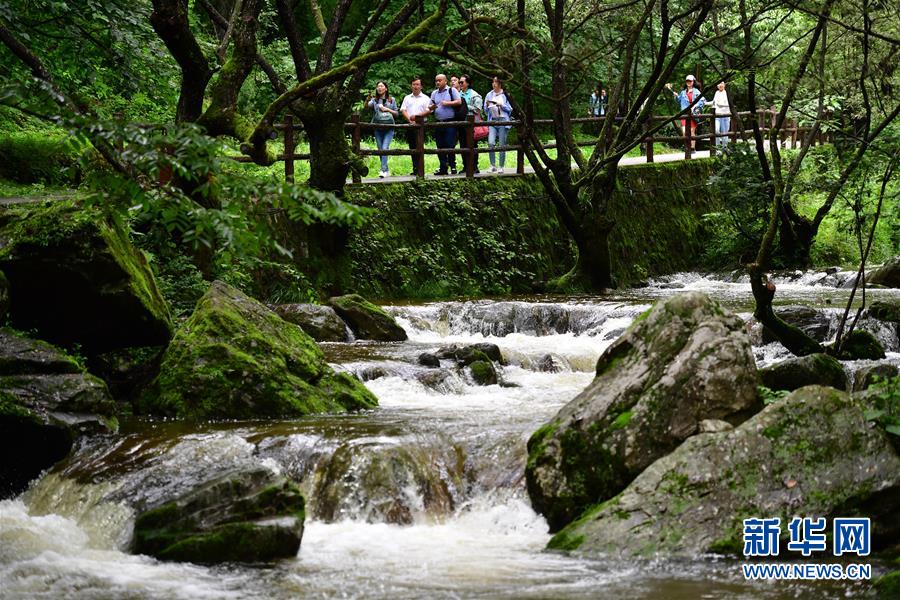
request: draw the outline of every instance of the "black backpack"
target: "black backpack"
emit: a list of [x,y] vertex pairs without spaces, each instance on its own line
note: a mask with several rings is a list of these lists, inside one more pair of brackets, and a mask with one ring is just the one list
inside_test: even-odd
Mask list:
[[458,99],[462,99],[461,104],[453,107],[454,111],[453,121],[466,121],[468,116],[468,106],[466,101],[461,96],[458,91],[451,87],[449,87],[451,101],[457,99],[453,97],[455,93]]

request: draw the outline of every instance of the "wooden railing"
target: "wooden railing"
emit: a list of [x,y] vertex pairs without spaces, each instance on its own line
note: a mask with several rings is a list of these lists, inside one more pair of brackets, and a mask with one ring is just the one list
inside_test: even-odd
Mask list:
[[[476,127],[489,126],[490,122],[476,121],[472,115],[465,121],[426,121],[420,116],[412,123],[382,124],[363,122],[357,114],[344,127],[349,132],[352,150],[359,156],[405,156],[418,157],[419,161],[413,160],[417,177],[425,177],[424,160],[425,155],[458,155],[462,157],[466,177],[474,177],[477,162],[472,158],[487,152],[515,152],[516,174],[525,174],[524,148],[520,143],[491,147],[477,145],[473,136]],[[690,127],[684,127],[684,135],[648,135],[664,123],[680,124],[682,115],[652,116],[645,126],[646,134],[640,139],[641,153],[648,162],[654,162],[654,143],[677,144],[684,147],[684,160],[691,160],[691,148],[697,142],[706,141],[711,157],[717,153],[714,114],[702,114],[694,117],[699,124],[708,124],[709,133],[691,135]],[[416,129],[416,148],[383,150],[363,148],[361,143],[364,132],[391,128],[398,131]],[[731,130],[727,135],[731,144],[746,139],[754,132],[748,126],[748,119],[755,118],[766,140],[774,124],[776,111],[761,109],[755,112],[741,112],[731,115]],[[283,132],[284,150],[275,160],[285,162],[285,180],[294,181],[296,160],[310,160],[310,154],[296,154],[296,131],[302,131],[302,127],[296,126],[291,115],[286,115],[283,122],[274,124],[274,130]],[[465,138],[458,148],[426,148],[426,130],[449,128],[465,129]],[[780,131],[780,143],[782,147],[795,148],[811,128],[800,127],[796,121],[789,120]],[[607,117],[572,118],[571,123],[595,123],[599,129]],[[831,140],[831,135],[819,130],[813,143],[823,144]],[[553,125],[552,119],[538,119],[533,122],[534,127]],[[591,147],[596,145],[596,139],[576,142],[579,147]],[[502,121],[503,126],[517,127],[523,125],[521,120]],[[231,156],[235,161],[252,162],[250,158],[243,156]],[[548,150],[556,148],[555,142],[541,144],[543,148]],[[353,172],[353,183],[361,182],[360,174]],[[745,129],[735,129],[742,122]]]

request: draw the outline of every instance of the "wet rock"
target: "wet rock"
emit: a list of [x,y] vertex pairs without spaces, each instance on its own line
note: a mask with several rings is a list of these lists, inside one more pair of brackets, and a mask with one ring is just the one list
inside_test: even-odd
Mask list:
[[365,367],[359,374],[359,379],[364,382],[385,377],[392,375],[390,371],[384,367],[379,365]]
[[0,273],[0,324],[5,322],[10,303],[9,288],[9,282],[1,270]]
[[324,467],[316,473],[311,512],[317,519],[328,522],[349,518],[375,523],[383,522],[410,525],[418,517],[428,515],[432,517],[450,515],[456,506],[457,497],[464,488],[464,455],[448,439],[439,444],[406,443],[384,445],[362,442],[346,443],[337,448]]
[[296,485],[266,469],[260,468],[252,470],[240,470],[204,483],[171,500],[138,514],[135,521],[133,552],[152,556],[164,560],[211,564],[227,562],[263,562],[296,556],[301,542],[305,512],[304,498]]
[[845,359],[852,360],[879,360],[886,357],[884,348],[877,338],[871,332],[860,329],[855,329],[845,341],[841,349],[841,354]]
[[[830,314],[820,310],[800,305],[792,305],[783,307],[778,307],[775,311],[778,316],[788,323],[797,327],[814,339],[820,342],[827,340],[832,319]],[[763,327],[762,340],[763,344],[771,343],[779,340],[767,328]]]
[[617,339],[620,336],[628,329],[626,328],[618,328],[608,332],[601,338],[605,341]]
[[503,359],[501,351],[498,345],[491,343],[482,342],[471,345],[470,347],[485,354],[489,359],[491,361],[503,364]]
[[417,362],[420,365],[428,367],[436,368],[440,367],[440,361],[437,355],[430,353],[423,353],[418,356]]
[[357,338],[381,341],[403,341],[407,339],[407,335],[404,329],[397,324],[395,320],[382,309],[366,300],[357,294],[329,298],[329,304],[335,311],[350,327]]
[[542,372],[556,373],[565,370],[566,364],[564,360],[557,355],[551,354],[549,353],[542,356],[536,363],[536,370]]
[[881,285],[892,288],[900,288],[900,254],[886,261],[884,265],[869,274],[867,278],[867,283]]
[[283,320],[260,303],[222,282],[214,282],[198,303],[194,312],[180,328],[163,356],[160,373],[149,392],[141,399],[140,408],[145,413],[180,417],[232,419],[297,416],[321,412],[340,412],[377,406],[377,400],[362,384],[347,373],[336,373],[328,366],[318,345],[299,328]]
[[299,326],[308,335],[318,342],[345,342],[349,340],[347,325],[337,314],[332,307],[312,304],[283,304],[270,306],[271,309],[283,319]]
[[0,226],[0,268],[9,280],[11,324],[21,330],[36,330],[43,339],[67,346],[78,344],[88,355],[125,347],[166,344],[172,335],[172,324],[168,309],[158,289],[153,275],[143,254],[133,247],[124,228],[108,220],[98,210],[81,208],[75,201],[57,201],[40,204],[29,204],[7,209],[4,222]]
[[868,315],[873,318],[883,321],[896,323],[900,323],[900,300],[888,298],[873,301],[868,310]]
[[662,283],[657,286],[661,289],[683,289],[685,286],[685,284],[681,282],[666,282]]
[[853,392],[859,392],[867,389],[877,381],[899,376],[900,374],[900,369],[895,365],[887,363],[871,365],[862,367],[855,372],[853,378]]
[[862,407],[841,391],[817,386],[804,388],[773,404],[732,431],[696,435],[646,469],[620,495],[592,509],[552,539],[549,547],[578,550],[588,555],[599,553],[650,555],[655,553],[694,554],[709,552],[741,553],[743,521],[748,515],[767,518],[780,517],[783,529],[793,516],[827,517],[851,514],[872,517],[873,544],[877,548],[896,540],[900,530],[896,515],[900,508],[900,460],[883,432],[868,425]]
[[825,354],[813,354],[808,356],[791,358],[762,369],[759,372],[763,385],[775,391],[785,390],[792,391],[808,385],[817,385],[828,386],[842,390],[848,390],[848,377],[842,365],[834,358]]
[[[455,360],[460,367],[465,367],[476,361],[485,361],[490,362],[491,358],[476,345],[463,346],[451,345],[439,349],[435,354],[441,358]],[[497,354],[499,354],[499,348],[497,348]]]
[[698,428],[699,433],[717,433],[727,431],[734,429],[733,425],[725,421],[714,419],[705,419],[700,422]]
[[159,372],[161,360],[166,347],[159,346],[126,348],[91,356],[88,360],[89,369],[106,382],[113,397],[120,402],[135,402],[139,397],[150,385]]
[[489,385],[496,385],[498,382],[498,376],[493,364],[491,361],[475,361],[468,366],[473,379],[476,384],[484,386]]
[[758,378],[750,344],[741,320],[702,293],[680,294],[657,304],[634,323],[598,360],[596,378],[581,394],[560,410],[553,420],[533,434],[528,443],[529,456],[526,472],[528,491],[534,507],[546,517],[553,530],[559,529],[589,506],[612,497],[655,460],[676,448],[682,441],[698,432],[699,422],[705,419],[741,420],[756,407]]
[[470,304],[459,314],[451,316],[451,326],[463,325],[469,330],[482,333],[482,335],[501,337],[517,332],[526,333],[540,336],[564,333],[570,330],[570,311],[566,306],[555,304],[537,304],[521,302],[476,302]]
[[69,453],[75,439],[83,435],[114,432],[117,428],[116,406],[103,382],[85,371],[73,358],[47,343],[23,337],[9,329],[0,329],[0,499],[22,492],[28,482]]
[[416,379],[426,387],[440,392],[447,390],[454,377],[454,373],[447,369],[436,369],[416,374]]
[[841,271],[841,267],[837,266],[833,266],[833,267],[826,268],[824,271],[826,275],[831,275],[837,273]]

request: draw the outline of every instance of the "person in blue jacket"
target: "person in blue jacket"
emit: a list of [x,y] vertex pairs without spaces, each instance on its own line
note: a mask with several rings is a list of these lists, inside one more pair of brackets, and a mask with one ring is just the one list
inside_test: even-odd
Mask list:
[[683,134],[687,126],[690,126],[691,142],[691,151],[694,152],[696,145],[696,129],[698,121],[697,118],[701,112],[705,104],[705,100],[702,95],[700,89],[696,85],[696,80],[694,76],[690,74],[686,76],[685,86],[680,93],[675,93],[672,89],[672,84],[666,84],[667,89],[671,90],[673,95],[678,102],[681,110],[687,109],[691,107],[690,115],[685,119],[681,119],[682,129]]
[[499,151],[499,167],[495,167],[495,153],[492,149],[497,146],[505,147],[508,133],[510,126],[501,124],[509,121],[512,113],[512,107],[502,87],[502,82],[499,77],[494,77],[492,81],[492,89],[484,98],[484,106],[489,124],[488,148],[490,148],[489,157],[492,172],[502,173],[505,165],[505,151]]

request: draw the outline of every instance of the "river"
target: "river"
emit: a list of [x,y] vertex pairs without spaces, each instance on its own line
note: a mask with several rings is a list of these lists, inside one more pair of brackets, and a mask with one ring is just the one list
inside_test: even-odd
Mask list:
[[[458,301],[388,307],[410,336],[405,343],[322,344],[332,365],[356,373],[379,398],[379,409],[358,414],[317,416],[290,421],[198,424],[133,419],[124,421],[119,435],[91,439],[18,498],[0,502],[0,598],[532,598],[842,598],[865,593],[865,584],[744,582],[738,561],[712,556],[689,560],[586,559],[542,550],[550,537],[545,520],[531,509],[524,487],[525,444],[530,434],[591,381],[597,357],[652,301],[685,290],[702,290],[748,318],[749,285],[738,276],[712,278],[680,273],[612,296]],[[134,516],[131,506],[148,504],[200,478],[243,464],[264,466],[299,480],[308,500],[306,528],[298,557],[271,565],[210,567],[163,562],[127,553]],[[451,369],[439,373],[416,364],[417,355],[443,345],[496,342],[507,363],[500,372],[502,385],[478,386]],[[819,307],[831,328],[849,292],[836,286],[846,274],[798,273],[779,278],[778,303]],[[888,360],[900,365],[900,348],[896,328],[870,321],[867,325],[889,346]],[[754,347],[759,366],[788,356],[777,343]],[[898,290],[876,290],[870,296],[898,295]]]

